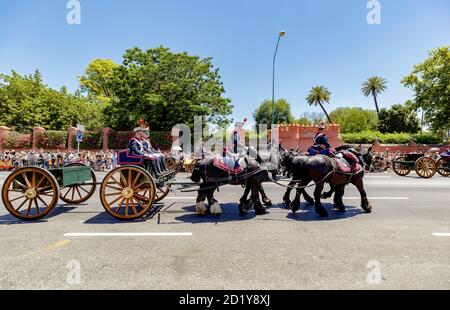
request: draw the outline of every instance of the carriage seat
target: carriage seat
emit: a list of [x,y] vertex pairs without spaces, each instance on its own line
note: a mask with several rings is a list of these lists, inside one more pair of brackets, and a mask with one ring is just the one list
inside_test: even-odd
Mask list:
[[218,155],[214,158],[213,165],[216,167],[224,171],[229,172],[235,174],[239,174],[243,172],[244,170],[239,162],[239,160],[235,160],[234,158],[229,157],[225,157]]
[[118,165],[143,165],[144,157],[142,156],[130,155],[128,150],[120,150],[119,152],[118,150],[117,162],[118,160]]

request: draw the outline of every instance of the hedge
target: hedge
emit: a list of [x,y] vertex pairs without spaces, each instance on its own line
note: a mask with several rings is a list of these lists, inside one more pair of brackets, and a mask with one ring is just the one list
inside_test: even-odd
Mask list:
[[383,144],[406,144],[412,142],[420,144],[439,144],[443,142],[443,139],[431,133],[423,133],[414,135],[406,133],[389,133],[383,134],[379,132],[373,131],[364,131],[359,133],[355,133],[341,134],[342,139],[344,143],[355,144],[363,144],[372,143],[377,140]]
[[[84,132],[83,140],[80,144],[80,149],[89,150],[97,150],[102,148],[102,139],[103,135],[102,132]],[[76,136],[74,136],[72,143],[72,147],[76,150],[78,146],[78,142],[76,140]]]
[[67,135],[68,135],[66,131],[45,131],[37,134],[36,139],[37,139],[36,144],[37,148],[48,149],[65,149],[67,145]]
[[32,147],[32,143],[31,134],[22,134],[14,132],[12,132],[4,138],[2,147],[4,148],[2,149],[28,149]]

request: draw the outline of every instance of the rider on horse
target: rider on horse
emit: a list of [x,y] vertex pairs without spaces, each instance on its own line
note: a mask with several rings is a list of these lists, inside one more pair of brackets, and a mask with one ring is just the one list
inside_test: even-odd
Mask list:
[[313,140],[314,145],[310,148],[309,147],[308,152],[311,156],[319,154],[326,155],[330,155],[330,150],[331,146],[326,135],[325,131],[325,127],[323,123],[321,123],[320,127],[319,125],[318,131]]

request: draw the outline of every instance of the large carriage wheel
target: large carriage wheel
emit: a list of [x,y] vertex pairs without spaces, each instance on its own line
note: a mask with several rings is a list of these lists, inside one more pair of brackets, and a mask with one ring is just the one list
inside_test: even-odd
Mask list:
[[446,161],[442,158],[440,158],[436,163],[437,171],[441,176],[448,177],[450,176],[450,162]]
[[426,157],[422,157],[417,160],[416,164],[416,168],[415,170],[418,175],[423,178],[430,178],[434,176],[437,170],[436,165],[436,164],[432,158]]
[[115,169],[106,175],[101,185],[100,192],[100,196],[102,204],[106,211],[115,218],[123,220],[131,220],[139,218],[146,214],[152,208],[156,195],[156,186],[150,174],[145,170],[139,167],[133,166],[124,166]]
[[24,220],[38,220],[48,215],[58,202],[58,198],[59,186],[54,176],[44,169],[37,167],[26,167],[13,171],[7,178],[4,183],[2,190],[2,200],[8,212],[17,218]]
[[405,162],[404,164],[405,158],[406,157],[398,157],[394,159],[392,166],[395,173],[400,176],[404,176],[408,175],[411,171],[411,169]]
[[[65,203],[70,204],[79,204],[84,202],[88,200],[94,193],[96,189],[96,177],[95,173],[91,168],[91,178],[88,182],[89,184],[82,183],[62,188],[60,191],[60,199],[64,201]],[[87,166],[81,163],[74,163],[64,166],[66,167],[72,167]]]

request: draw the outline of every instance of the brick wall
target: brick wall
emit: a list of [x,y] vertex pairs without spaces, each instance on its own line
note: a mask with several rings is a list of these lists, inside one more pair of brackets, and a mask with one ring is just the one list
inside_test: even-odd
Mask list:
[[[278,128],[279,138],[281,145],[286,149],[296,149],[297,147],[302,151],[306,151],[309,147],[313,145],[313,137],[317,134],[319,126],[299,125],[280,125]],[[341,145],[340,129],[340,125],[331,125],[326,127],[325,132],[327,136],[332,147],[337,147]]]

